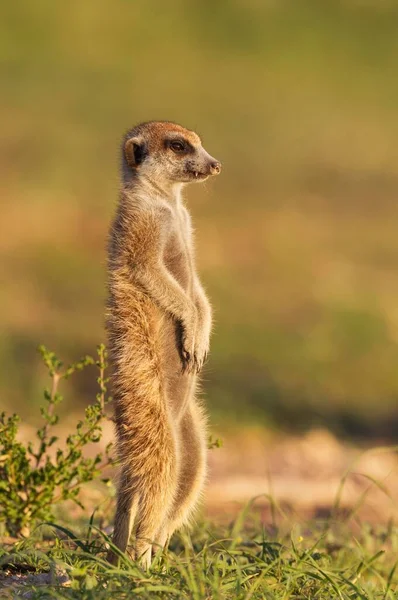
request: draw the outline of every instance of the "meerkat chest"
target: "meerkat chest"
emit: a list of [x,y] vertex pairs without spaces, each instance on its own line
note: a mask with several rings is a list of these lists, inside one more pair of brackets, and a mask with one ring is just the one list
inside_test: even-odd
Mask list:
[[174,213],[170,225],[165,250],[165,254],[164,258],[166,267],[175,278],[188,292],[192,285],[194,271],[192,241],[192,234],[189,216],[185,208]]

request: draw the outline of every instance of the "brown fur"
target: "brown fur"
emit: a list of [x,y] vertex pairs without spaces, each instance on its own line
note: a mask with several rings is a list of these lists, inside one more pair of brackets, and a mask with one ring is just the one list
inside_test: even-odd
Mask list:
[[[176,529],[187,523],[196,505],[202,489],[206,471],[206,421],[203,410],[195,398],[197,376],[207,356],[211,326],[211,308],[196,274],[190,217],[182,202],[180,192],[183,184],[204,179],[220,171],[220,164],[202,148],[200,139],[196,134],[170,122],[151,122],[137,126],[125,136],[122,148],[122,182],[117,213],[111,228],[109,246],[109,294],[107,323],[115,405],[116,434],[121,464],[113,542],[122,552],[126,550],[133,527],[135,531],[135,556],[147,567],[151,564],[152,544],[163,547]],[[117,557],[110,551],[109,560],[116,563]]]

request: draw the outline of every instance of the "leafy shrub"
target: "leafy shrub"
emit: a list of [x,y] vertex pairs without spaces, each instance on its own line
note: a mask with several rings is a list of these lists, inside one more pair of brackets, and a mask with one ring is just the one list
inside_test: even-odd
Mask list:
[[[42,425],[36,432],[36,441],[20,441],[18,437],[19,415],[8,416],[3,412],[0,416],[0,524],[4,524],[5,532],[10,536],[28,535],[31,527],[38,522],[52,519],[54,506],[65,500],[70,499],[80,506],[79,493],[82,485],[98,477],[102,470],[113,462],[111,455],[111,443],[106,447],[105,452],[98,452],[92,459],[83,455],[88,444],[100,442],[102,435],[102,424],[106,417],[105,408],[111,399],[107,396],[105,372],[106,368],[106,350],[104,344],[97,347],[97,356],[95,360],[88,356],[64,369],[60,360],[42,345],[39,349],[51,379],[51,388],[44,390],[45,405],[41,407]],[[84,419],[77,423],[75,432],[69,435],[55,452],[49,450],[60,440],[52,431],[52,427],[58,423],[59,418],[55,408],[62,402],[63,397],[58,390],[61,381],[69,378],[74,372],[83,370],[89,365],[95,365],[99,371],[97,380],[99,387],[95,402],[87,406]]]

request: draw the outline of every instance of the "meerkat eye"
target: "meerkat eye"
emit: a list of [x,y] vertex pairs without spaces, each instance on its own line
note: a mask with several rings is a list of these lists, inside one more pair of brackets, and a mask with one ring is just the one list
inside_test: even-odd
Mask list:
[[175,140],[175,141],[170,142],[170,148],[176,153],[181,153],[185,151],[185,146],[183,142]]

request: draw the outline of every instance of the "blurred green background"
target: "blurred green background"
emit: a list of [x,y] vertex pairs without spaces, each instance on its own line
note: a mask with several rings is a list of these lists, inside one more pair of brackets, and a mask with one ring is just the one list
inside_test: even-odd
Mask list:
[[[69,361],[93,350],[104,339],[103,324],[107,229],[117,201],[119,141],[123,131],[142,120],[169,119],[199,131],[209,152],[224,162],[223,174],[215,182],[185,190],[196,225],[199,267],[215,309],[215,328],[211,358],[203,380],[215,424],[251,422],[297,430],[323,423],[342,435],[398,436],[398,234],[398,5],[389,1],[207,0],[156,2],[86,0],[64,3],[48,0],[3,2],[0,23],[1,84],[0,143],[1,232],[0,247],[2,269],[0,305],[1,406],[19,410],[29,420],[37,410],[44,373],[34,348],[42,342]],[[70,390],[75,403],[91,400],[95,380],[87,375]]]

